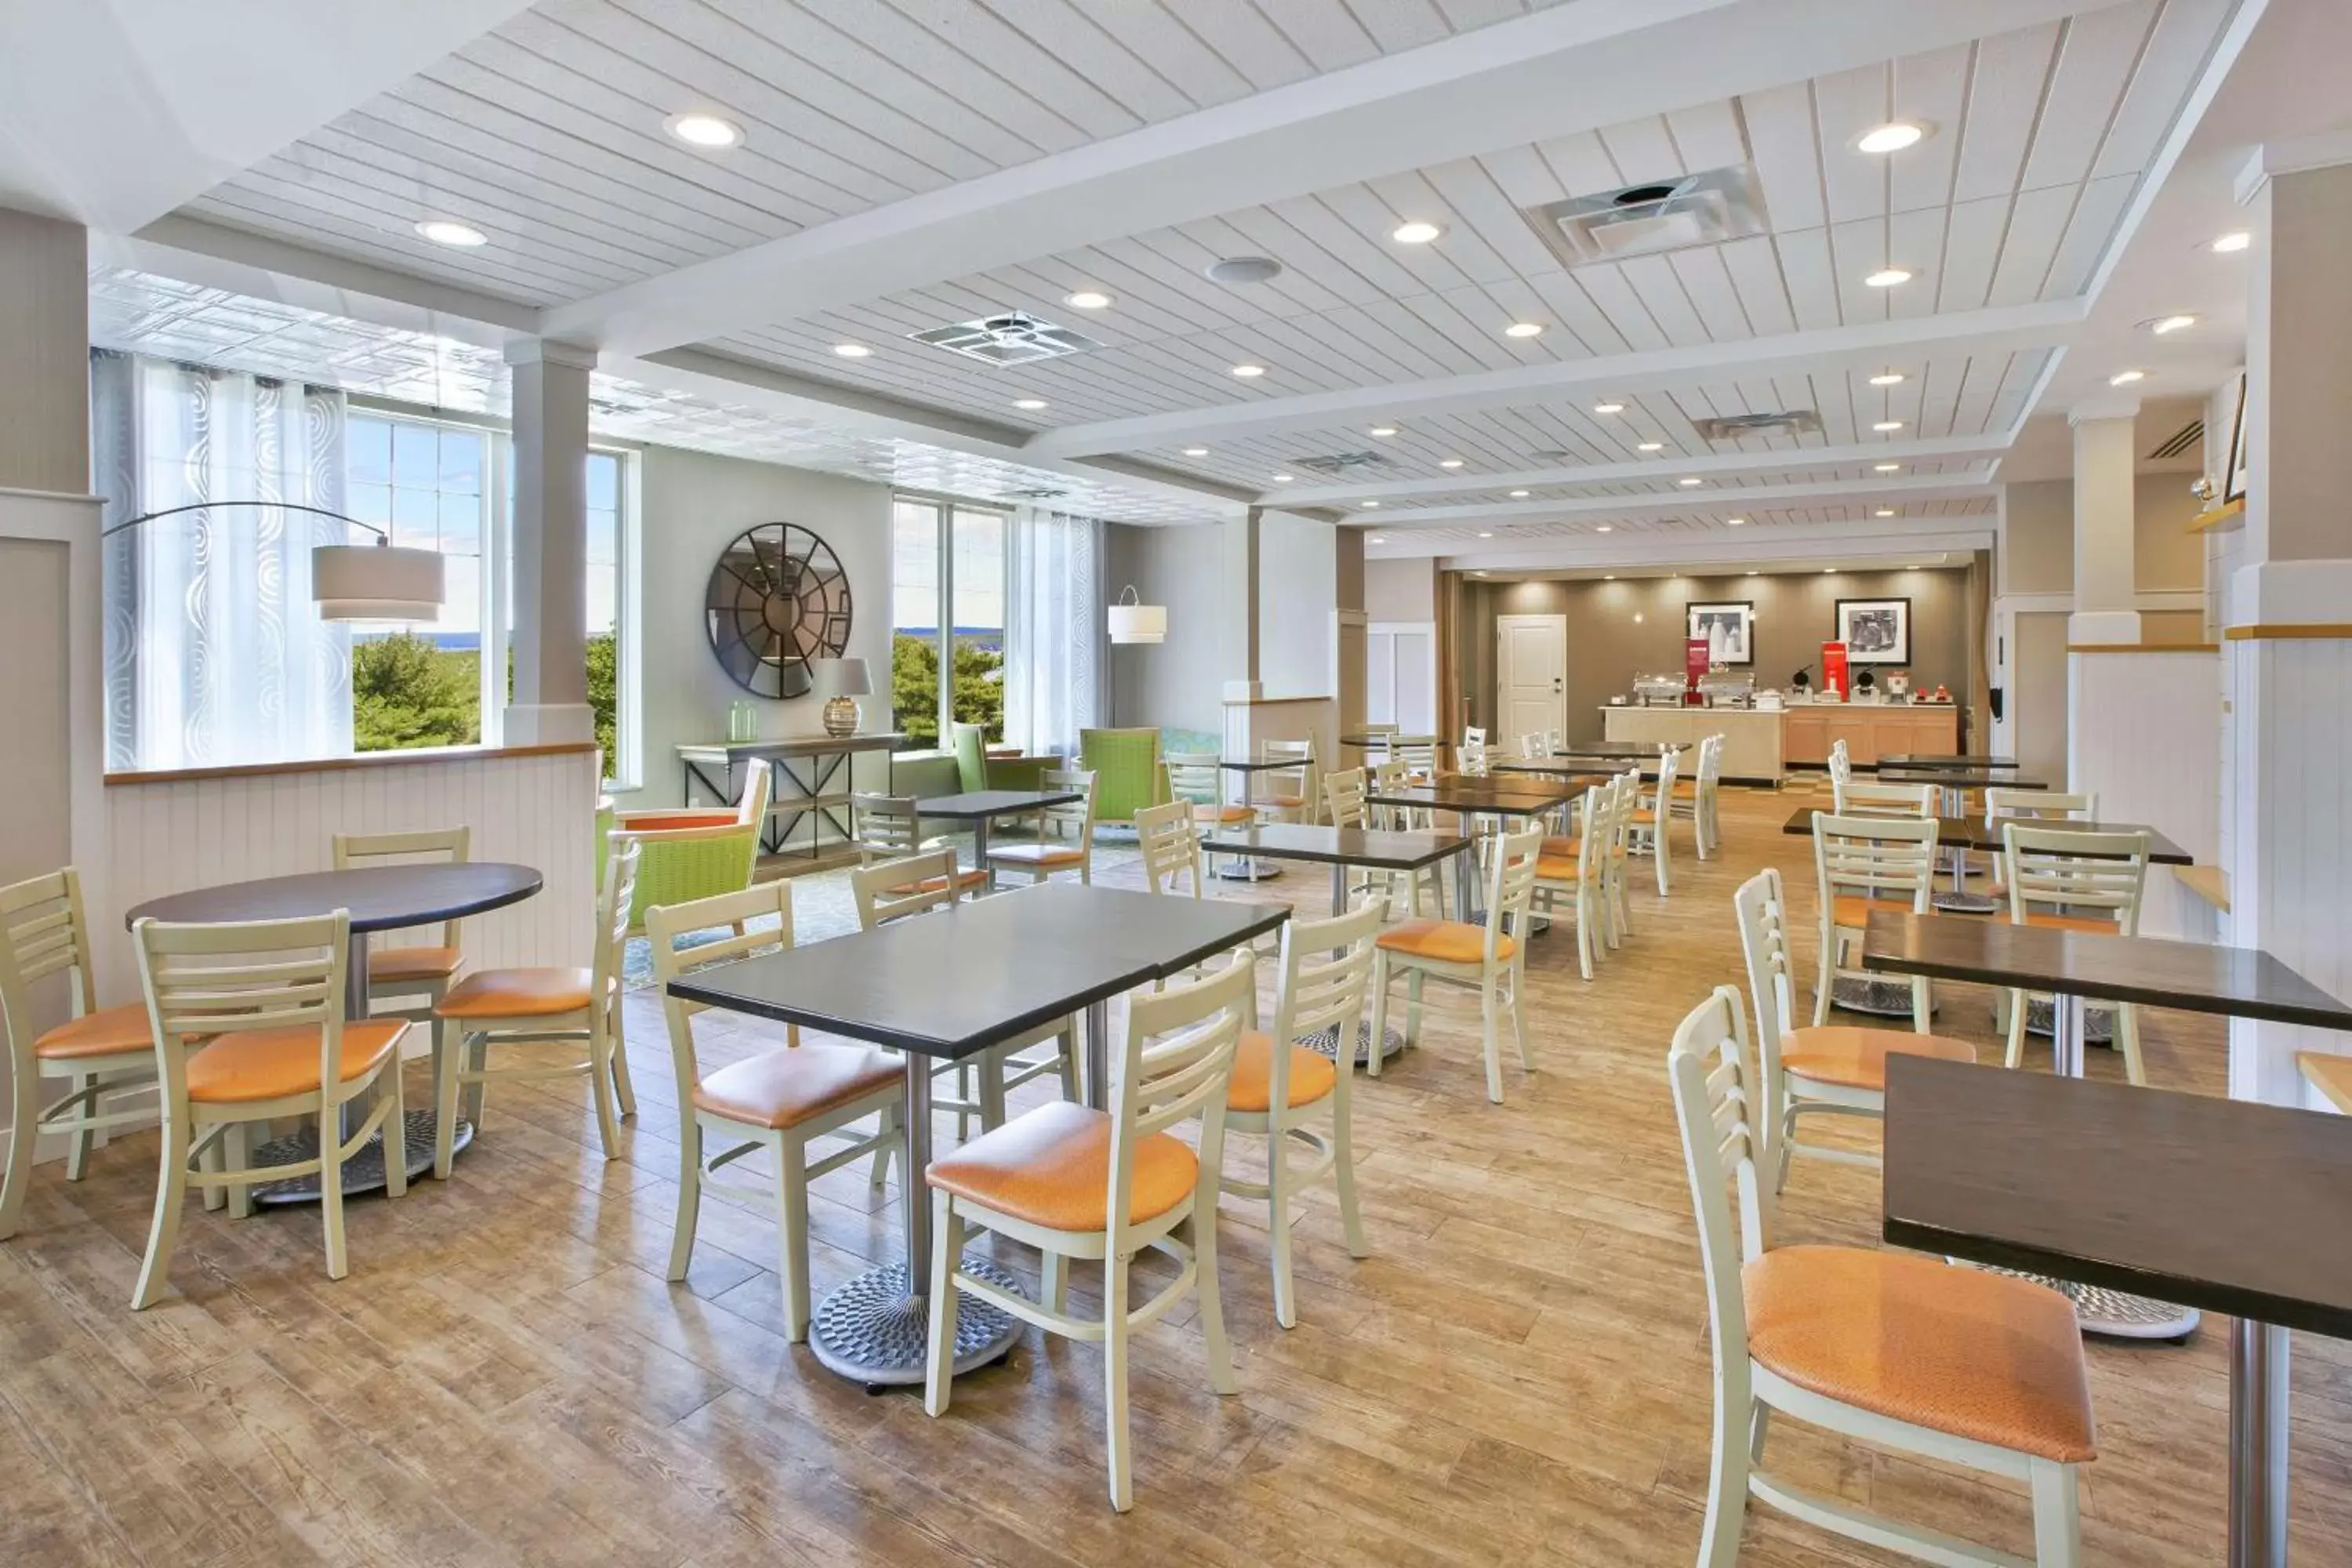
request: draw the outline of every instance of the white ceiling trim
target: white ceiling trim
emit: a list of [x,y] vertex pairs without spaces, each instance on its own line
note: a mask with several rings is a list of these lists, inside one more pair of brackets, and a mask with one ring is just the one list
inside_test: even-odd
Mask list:
[[1675,460],[1558,466],[1477,475],[1471,479],[1455,473],[1427,479],[1351,485],[1290,487],[1259,495],[1261,505],[1315,506],[1374,499],[1383,500],[1486,489],[1670,479],[1691,475],[1765,473],[1787,469],[1833,468],[1855,463],[1900,462],[1996,457],[2007,451],[2015,440],[2015,430],[2000,430],[1979,436],[1940,437],[1922,440],[1715,454]]
[[1188,439],[1205,440],[1348,424],[1369,418],[1427,417],[1591,395],[1672,391],[1696,381],[1873,368],[1888,356],[1923,348],[1958,349],[1987,355],[2061,346],[2072,338],[2086,314],[2087,300],[2070,299],[1759,337],[1737,342],[1687,345],[1412,382],[1221,405],[1039,432],[1026,443],[1033,455],[1067,457],[1169,447]]
[[1631,567],[1719,563],[1730,555],[1748,562],[1817,558],[1828,552],[1851,560],[1938,551],[1969,551],[1992,548],[1995,531],[1988,517],[1981,528],[1956,528],[1952,519],[1874,520],[1864,525],[1844,522],[1806,523],[1746,531],[1729,543],[1719,534],[1671,539],[1639,536],[1545,541],[1541,545],[1461,552],[1456,542],[1404,540],[1366,549],[1367,559],[1435,557],[1447,569],[1530,572],[1570,566]]
[[1475,521],[1518,521],[1580,517],[1648,516],[1726,509],[1781,510],[1817,501],[1912,502],[1983,497],[1994,492],[1990,468],[1980,475],[1905,477],[1719,489],[1698,489],[1647,495],[1610,496],[1423,508],[1354,520],[1387,532],[1426,525]]
[[638,354],[819,312],[942,280],[1263,204],[1589,130],[2058,19],[2083,9],[2081,0],[1813,0],[1800,20],[1783,0],[1569,0],[1563,5],[897,202],[550,310],[549,334]]

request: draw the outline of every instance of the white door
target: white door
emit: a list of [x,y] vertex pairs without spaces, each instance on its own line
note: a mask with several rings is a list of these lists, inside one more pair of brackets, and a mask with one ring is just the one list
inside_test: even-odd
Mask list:
[[1506,615],[1497,616],[1499,732],[1489,739],[1498,749],[1516,752],[1519,736],[1565,728],[1566,616],[1556,615]]
[[1375,723],[1392,723],[1407,735],[1435,734],[1433,626],[1429,623],[1375,623],[1367,626],[1366,721]]

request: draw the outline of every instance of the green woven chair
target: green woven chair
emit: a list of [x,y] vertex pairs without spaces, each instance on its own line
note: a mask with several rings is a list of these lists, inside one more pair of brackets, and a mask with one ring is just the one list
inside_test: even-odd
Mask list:
[[1135,812],[1169,801],[1170,795],[1161,757],[1160,731],[1155,728],[1091,729],[1080,731],[1080,769],[1096,774],[1096,821],[1131,825]]
[[991,758],[986,754],[985,726],[974,723],[955,722],[951,727],[951,743],[958,768],[960,789],[968,793],[987,790],[1038,790],[1045,774],[1062,766],[1059,756],[1047,755]]
[[[627,928],[632,936],[644,933],[644,912],[650,908],[677,905],[745,889],[752,884],[760,847],[760,836],[769,807],[772,783],[770,764],[761,759],[749,762],[743,794],[737,806],[723,810],[651,810],[614,814],[609,832],[625,834],[643,846]],[[599,883],[601,887],[605,835],[599,832]]]

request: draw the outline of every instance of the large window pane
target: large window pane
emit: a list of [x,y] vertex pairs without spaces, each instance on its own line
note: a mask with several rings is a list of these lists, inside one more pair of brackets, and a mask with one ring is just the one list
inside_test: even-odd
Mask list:
[[909,747],[927,748],[939,743],[940,532],[942,509],[929,502],[898,500],[894,509],[891,614],[894,632],[891,681],[894,728],[907,735]]
[[952,510],[953,589],[953,718],[957,722],[983,724],[990,743],[1003,740],[1004,638],[1004,515],[958,508]]
[[617,776],[625,771],[618,746],[618,674],[620,664],[621,538],[620,457],[609,452],[591,452],[588,457],[586,524],[585,618],[588,701],[594,716],[597,744],[603,748],[607,773]]
[[480,737],[481,544],[487,448],[483,433],[421,421],[354,414],[348,422],[349,503],[355,517],[388,528],[395,544],[444,553],[447,593],[437,624],[412,630],[354,629],[352,644],[354,750],[368,751],[478,743]]

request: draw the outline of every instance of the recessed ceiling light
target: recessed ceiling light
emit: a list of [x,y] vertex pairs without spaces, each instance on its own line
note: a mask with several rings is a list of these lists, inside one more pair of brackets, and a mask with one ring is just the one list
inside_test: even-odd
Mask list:
[[1072,308],[1089,310],[1106,309],[1112,303],[1111,296],[1098,290],[1076,290],[1066,296],[1065,302]]
[[1413,220],[1403,223],[1392,231],[1391,238],[1400,244],[1417,245],[1429,243],[1440,237],[1444,231],[1441,225],[1422,220]]
[[666,130],[676,138],[696,147],[714,150],[730,148],[741,144],[745,134],[739,125],[716,115],[704,112],[674,114],[664,121]]
[[1880,508],[1875,510],[1874,516],[1880,518],[1891,518],[1896,515],[1895,508]]
[[2112,386],[2121,386],[2136,383],[2145,379],[2146,372],[2136,369],[2128,369],[2117,373],[2108,378],[2108,384]]
[[1835,574],[1838,569],[1832,566],[1822,569],[1824,574]]
[[1232,366],[1230,374],[1238,378],[1252,379],[1262,376],[1266,372],[1264,366],[1253,363],[1242,363]]
[[1902,384],[1906,379],[1904,374],[1900,373],[1888,372],[1869,377],[1869,384],[1875,386],[1885,386]]
[[1596,531],[1605,533],[1613,531],[1613,525],[1602,523],[1597,526]]
[[1685,488],[1693,488],[1702,485],[1705,481],[1697,477],[1685,477],[1677,481],[1679,485]]
[[1541,323],[1528,321],[1517,321],[1505,328],[1505,336],[1518,339],[1527,339],[1540,335],[1545,329]]
[[1913,274],[1906,268],[1889,267],[1868,275],[1863,280],[1866,286],[1882,289],[1895,287],[1911,280]]
[[1484,539],[1495,537],[1491,531],[1479,531],[1478,537]]
[[1643,452],[1652,452],[1663,450],[1664,443],[1657,441],[1638,443],[1636,450]]
[[2252,237],[2250,231],[2240,230],[2224,234],[2212,240],[2210,247],[2213,252],[2225,254],[2243,251],[2250,247]]
[[1278,473],[1273,476],[1274,481],[1279,483],[1288,483],[1294,481],[1295,476],[1287,473]]
[[1613,415],[1623,412],[1624,405],[1618,402],[1602,402],[1593,405],[1593,413],[1601,415]]
[[1192,447],[1181,449],[1184,456],[1195,458],[1203,457],[1209,454],[1209,448],[1202,447]]
[[1905,422],[1898,420],[1884,420],[1874,423],[1873,430],[1883,433],[1899,430],[1905,427]]
[[1017,409],[1027,411],[1042,410],[1049,406],[1046,400],[1036,398],[1023,398],[1015,401],[1013,405]]
[[1602,581],[1612,582],[1616,580],[1614,574],[1604,574]]
[[832,351],[836,356],[853,359],[862,358],[870,356],[873,351],[869,346],[853,342],[844,342],[834,345]]
[[1374,437],[1394,437],[1397,433],[1396,427],[1387,426],[1370,427],[1368,434]]
[[1525,499],[1531,493],[1524,489],[1509,490],[1509,496],[1513,499]]
[[1367,542],[1372,544],[1381,544],[1386,542],[1384,536],[1367,536]]
[[2187,329],[2196,324],[2199,318],[2192,314],[2175,314],[2156,319],[2140,324],[2157,335],[2166,335]]
[[1744,526],[1747,521],[1744,517],[1731,517],[1726,519],[1726,525],[1729,527]]
[[1883,473],[1899,472],[1902,467],[1901,463],[1888,462],[1874,465],[1874,470]]
[[1917,123],[1895,121],[1875,127],[1859,137],[1854,144],[1860,152],[1880,154],[1889,153],[1913,146],[1927,135],[1927,128]]
[[1750,569],[1746,575],[1753,576],[1760,574],[1758,570]]
[[465,224],[447,219],[428,219],[415,225],[418,235],[436,244],[456,247],[474,247],[486,244],[488,237],[484,232]]
[[1475,570],[1469,574],[1480,577],[1486,577],[1489,574],[1486,571],[1482,569],[1480,570]]
[[1444,468],[1450,469],[1455,469],[1464,466],[1464,460],[1457,458],[1441,459],[1439,466]]
[[1381,503],[1377,500],[1367,500],[1359,503],[1362,509],[1377,509]]

